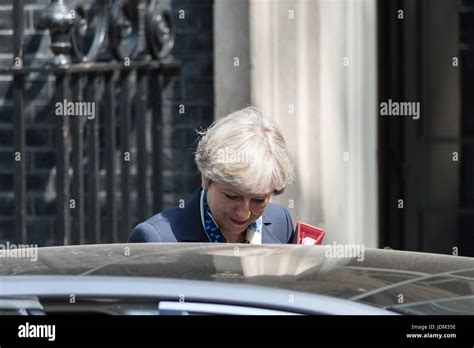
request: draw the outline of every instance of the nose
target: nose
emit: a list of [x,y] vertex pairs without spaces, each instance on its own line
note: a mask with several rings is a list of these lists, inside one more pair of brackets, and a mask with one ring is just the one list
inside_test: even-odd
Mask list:
[[250,209],[250,200],[248,199],[244,199],[242,204],[239,204],[235,210],[237,218],[241,221],[245,221],[248,220],[251,214]]

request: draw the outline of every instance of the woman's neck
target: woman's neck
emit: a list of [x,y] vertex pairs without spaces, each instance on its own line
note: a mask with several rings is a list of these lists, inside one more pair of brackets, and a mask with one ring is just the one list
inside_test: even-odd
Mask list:
[[222,230],[221,231],[221,232],[224,236],[228,244],[229,243],[243,243],[244,239],[244,235],[245,231],[242,232],[238,234],[227,233],[226,231]]

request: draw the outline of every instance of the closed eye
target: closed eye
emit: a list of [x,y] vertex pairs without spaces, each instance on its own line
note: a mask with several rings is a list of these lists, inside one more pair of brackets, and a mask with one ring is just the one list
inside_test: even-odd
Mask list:
[[236,200],[240,197],[238,196],[234,196],[226,194],[224,195],[229,199],[234,200]]
[[254,201],[258,203],[262,203],[265,202],[265,199],[254,199]]

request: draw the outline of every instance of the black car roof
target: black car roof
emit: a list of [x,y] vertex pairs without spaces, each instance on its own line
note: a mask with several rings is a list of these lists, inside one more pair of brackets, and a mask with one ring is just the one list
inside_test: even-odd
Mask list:
[[381,249],[365,249],[363,261],[355,256],[348,258],[326,258],[326,248],[321,246],[220,244],[196,243],[162,244],[147,243],[143,244],[109,244],[38,248],[37,262],[25,257],[0,257],[0,276],[29,275],[118,276],[168,278],[260,285],[352,299],[381,306],[389,306],[399,303],[402,294],[404,304],[473,295],[474,283],[474,259],[465,257]]

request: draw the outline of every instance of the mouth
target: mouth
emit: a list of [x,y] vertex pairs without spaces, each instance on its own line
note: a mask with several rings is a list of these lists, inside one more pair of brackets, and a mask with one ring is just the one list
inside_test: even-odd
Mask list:
[[248,221],[241,221],[230,218],[230,219],[234,224],[239,225],[243,225]]

